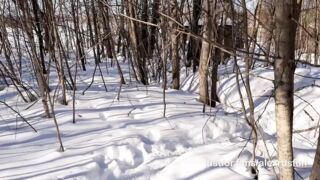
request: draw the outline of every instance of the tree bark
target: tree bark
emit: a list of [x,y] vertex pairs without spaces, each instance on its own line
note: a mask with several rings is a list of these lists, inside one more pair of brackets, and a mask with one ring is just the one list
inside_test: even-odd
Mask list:
[[[129,27],[130,45],[131,45],[134,59],[135,59],[138,70],[138,75],[142,84],[147,85],[148,83],[148,78],[146,68],[146,60],[145,62],[146,57],[143,57],[141,54],[141,46],[139,49],[138,36],[139,38],[138,33],[139,29],[136,23],[132,20],[131,19],[129,23]],[[130,17],[135,18],[136,18],[135,11],[135,9],[132,3],[133,3],[133,0],[128,0],[126,6],[127,4],[127,12]]]
[[212,17],[211,10],[212,2],[209,1],[211,0],[205,0],[204,5],[204,10],[207,14],[205,15],[206,21],[204,28],[202,46],[201,50],[199,66],[199,83],[200,101],[206,104],[209,104],[208,82],[207,78],[208,76],[208,68],[209,60],[211,53],[211,47],[210,43],[205,40],[209,39],[210,40],[212,36],[211,34],[212,32],[212,23],[211,19]]
[[[191,67],[191,61],[193,65],[193,72],[196,72],[196,69],[199,64],[200,59],[199,61],[200,44],[199,40],[196,39],[192,37],[190,37],[190,40],[188,44],[188,48],[186,65],[187,67]],[[199,22],[201,12],[201,8],[202,0],[193,0],[193,9],[191,27],[191,33],[196,34],[194,35],[199,35],[200,31],[200,28],[198,24]]]
[[[172,59],[172,71],[173,89],[175,89],[179,90],[180,86],[180,62],[178,44],[179,46],[179,34],[175,29],[177,28],[175,22],[171,22],[171,26],[172,30],[171,35],[171,41]],[[178,5],[177,1],[175,1],[171,3],[173,11],[172,13],[174,17],[178,18]]]
[[278,155],[280,174],[280,180],[294,180],[294,169],[292,163],[293,159],[292,136],[293,116],[294,102],[293,98],[294,88],[295,56],[295,39],[297,26],[294,20],[298,20],[300,8],[299,8],[296,0],[280,0],[275,2],[276,39],[276,48],[277,58],[274,63],[275,95],[275,102],[277,137]]
[[[318,138],[318,143],[315,157],[311,173],[310,178],[310,180],[320,180],[320,138]],[[320,130],[319,132],[319,137],[320,135]]]

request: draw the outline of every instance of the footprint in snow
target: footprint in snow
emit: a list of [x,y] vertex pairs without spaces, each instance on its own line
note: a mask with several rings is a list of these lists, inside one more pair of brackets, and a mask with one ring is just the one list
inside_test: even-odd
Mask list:
[[105,150],[105,154],[106,158],[110,160],[110,162],[116,163],[122,171],[124,171],[127,169],[133,169],[137,167],[144,162],[144,157],[142,151],[141,151],[132,145],[131,144],[128,144],[124,145],[114,145],[106,148]]

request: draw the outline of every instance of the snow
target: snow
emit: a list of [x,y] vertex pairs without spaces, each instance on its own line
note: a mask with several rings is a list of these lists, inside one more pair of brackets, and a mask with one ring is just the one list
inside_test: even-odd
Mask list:
[[[24,103],[11,86],[0,91],[0,98],[16,109],[37,129],[38,133],[33,132],[22,120],[4,106],[0,104],[0,179],[143,179],[253,179],[249,167],[244,163],[250,161],[251,156],[252,144],[247,142],[250,135],[250,129],[243,118],[235,81],[235,75],[232,71],[233,67],[232,63],[219,67],[220,80],[218,90],[221,103],[217,108],[206,107],[206,113],[202,113],[203,106],[198,100],[198,83],[197,74],[183,77],[181,90],[167,89],[166,94],[166,117],[163,117],[163,96],[161,86],[156,84],[145,87],[134,82],[130,82],[126,63],[121,64],[127,84],[122,86],[120,96],[118,101],[119,80],[115,66],[109,69],[109,75],[105,69],[105,64],[101,64],[107,85],[108,93],[104,88],[101,77],[97,75],[91,88],[84,95],[80,94],[90,83],[94,65],[92,60],[87,63],[88,71],[80,71],[78,89],[76,93],[76,124],[72,124],[72,113],[71,92],[68,92],[69,105],[64,106],[55,101],[55,110],[66,152],[59,152],[53,120],[43,117],[42,105],[40,101],[33,105]],[[276,133],[274,117],[274,99],[269,97],[272,93],[273,85],[272,81],[273,77],[272,69],[261,66],[255,68],[252,72],[251,84],[256,109],[255,113],[256,119],[261,115],[258,125],[263,139],[259,138],[257,153],[257,159],[261,162],[276,159]],[[310,84],[320,85],[318,81],[305,76],[319,76],[319,69],[299,67],[296,71],[295,85],[296,93],[295,100],[294,129],[299,130],[308,128],[317,125],[320,117],[318,112],[320,91],[318,87]],[[294,134],[294,149],[296,162],[303,166],[296,167],[297,172],[304,178],[308,177],[313,161],[317,137],[315,131]],[[272,168],[261,165],[259,169],[259,179],[267,180],[276,178]],[[52,87],[56,85],[56,75],[54,70],[51,75]],[[312,121],[305,111],[314,119]]]

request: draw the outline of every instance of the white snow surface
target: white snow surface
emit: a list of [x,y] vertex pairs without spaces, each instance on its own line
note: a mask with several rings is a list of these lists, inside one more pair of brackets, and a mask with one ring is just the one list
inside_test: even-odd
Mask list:
[[[216,108],[206,107],[206,113],[202,113],[203,105],[197,100],[198,84],[197,76],[188,75],[183,78],[181,90],[167,89],[166,94],[166,117],[163,116],[163,97],[161,85],[150,85],[146,87],[134,82],[130,83],[127,63],[122,64],[127,84],[122,86],[120,96],[118,101],[119,81],[116,68],[109,67],[109,74],[105,69],[105,65],[101,64],[108,90],[106,93],[98,72],[91,88],[84,95],[80,94],[90,83],[94,65],[89,60],[88,71],[80,71],[78,78],[78,89],[76,93],[76,123],[72,124],[72,102],[71,90],[68,94],[69,105],[64,106],[55,101],[55,111],[66,152],[59,152],[58,144],[53,119],[44,118],[41,102],[27,104],[22,102],[12,86],[0,91],[0,99],[6,102],[21,113],[39,132],[33,132],[17,115],[4,106],[0,104],[0,179],[80,179],[100,180],[111,179],[157,179],[161,180],[202,179],[244,180],[253,178],[248,166],[244,162],[250,161],[252,149],[252,143],[247,141],[250,137],[250,129],[243,117],[235,82],[235,75],[232,71],[233,64],[222,65],[219,69],[220,74],[218,91],[221,102]],[[276,160],[276,131],[274,113],[274,98],[269,98],[273,88],[273,75],[272,70],[261,66],[252,71],[251,85],[256,109],[255,113],[259,128],[259,140],[257,150],[257,157],[259,161]],[[311,84],[319,85],[320,72],[317,68],[303,67],[298,67],[296,71],[295,84],[295,97],[294,130],[300,130],[315,126],[319,123],[320,88]],[[299,165],[295,168],[297,172],[296,177],[308,178],[312,166],[318,133],[314,131],[294,134],[294,147],[295,159]],[[276,178],[273,168],[265,166],[259,166],[259,179],[267,180]],[[53,71],[51,79],[53,85],[57,84],[56,75]],[[317,80],[303,76],[318,77]],[[275,165],[275,171],[279,171]]]

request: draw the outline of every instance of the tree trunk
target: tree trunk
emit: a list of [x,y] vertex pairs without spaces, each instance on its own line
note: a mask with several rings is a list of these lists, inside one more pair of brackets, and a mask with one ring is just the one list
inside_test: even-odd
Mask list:
[[[188,44],[188,48],[186,65],[187,67],[191,67],[191,61],[193,65],[193,72],[195,72],[200,60],[199,60],[200,44],[199,40],[196,39],[192,37],[191,36]],[[196,34],[194,35],[199,35],[200,29],[198,24],[199,22],[201,12],[201,8],[202,0],[193,0],[193,6],[192,21],[190,27],[191,33]]]
[[42,30],[39,16],[40,12],[38,2],[36,0],[32,0],[32,3],[34,16],[36,27],[36,33],[38,37],[39,45],[39,47],[40,57],[43,74],[45,74],[47,73],[46,70],[44,56],[44,50],[43,41]]
[[[311,173],[310,180],[320,180],[320,138],[318,138],[318,143],[315,157]],[[319,137],[320,135],[320,130],[319,132]]]
[[[320,132],[319,130],[318,143],[317,148],[313,165],[311,173],[310,180],[320,180],[320,137]],[[315,55],[315,64],[317,64],[318,58],[319,38],[317,27],[316,28],[316,33],[315,31],[316,36],[316,40]],[[316,16],[315,20],[316,19],[319,17],[318,14],[319,12],[317,11],[318,7],[318,0],[316,0]],[[317,22],[315,22],[315,25],[317,25]]]
[[[145,61],[145,56],[144,58],[141,54],[141,48],[139,48],[138,37],[138,33],[137,33],[139,30],[137,24],[132,20],[131,19],[129,23],[129,27],[130,45],[131,45],[134,59],[135,59],[138,70],[138,74],[140,79],[140,82],[145,85],[149,84],[148,83],[148,80]],[[135,18],[136,18],[134,6],[132,5],[133,1],[131,0],[127,2],[127,12],[130,17]]]
[[[172,31],[171,34],[171,41],[172,59],[172,71],[173,85],[173,89],[175,89],[179,90],[180,86],[180,62],[178,45],[179,39],[179,35],[175,29],[177,28],[175,22],[171,22]],[[177,1],[175,1],[171,3],[173,11],[172,13],[174,17],[178,18],[178,6]]]
[[205,40],[210,40],[212,36],[211,35],[212,31],[211,10],[212,3],[208,1],[211,1],[209,0],[205,0],[204,5],[204,11],[208,13],[205,15],[206,21],[204,28],[202,46],[201,50],[199,68],[199,83],[200,101],[206,104],[209,104],[208,84],[208,79],[207,81],[208,73],[208,66],[209,60],[211,53],[211,47],[210,43]]
[[[148,52],[149,58],[152,58],[153,52],[155,47],[157,34],[157,28],[153,26],[151,27],[150,27],[149,44],[148,48]],[[158,11],[159,11],[160,0],[154,0],[152,4],[152,23],[154,24],[158,24],[159,20],[159,15]]]
[[292,135],[293,115],[294,103],[293,99],[294,85],[295,59],[295,39],[297,26],[293,19],[297,20],[299,16],[300,7],[299,9],[296,0],[280,0],[275,2],[276,40],[276,48],[277,58],[274,63],[275,95],[275,103],[277,135],[278,155],[280,174],[280,180],[294,180],[294,168],[290,164],[293,160]]
[[71,0],[71,6],[72,8],[71,12],[73,17],[73,21],[74,25],[76,42],[78,54],[78,58],[80,59],[82,68],[85,72],[86,70],[85,61],[85,57],[84,53],[83,46],[80,33],[81,32],[79,22],[79,15],[78,11],[79,7],[79,1],[77,0]]
[[[218,68],[219,62],[221,62],[223,58],[223,54],[220,49],[216,48],[214,50],[214,58],[211,58],[212,69],[211,70],[211,85],[210,106],[212,107],[216,107],[217,102],[220,102],[217,94],[217,90],[218,72]],[[217,31],[217,35],[216,33],[217,38],[216,38],[218,43],[222,44],[224,32],[222,28],[218,28]]]

